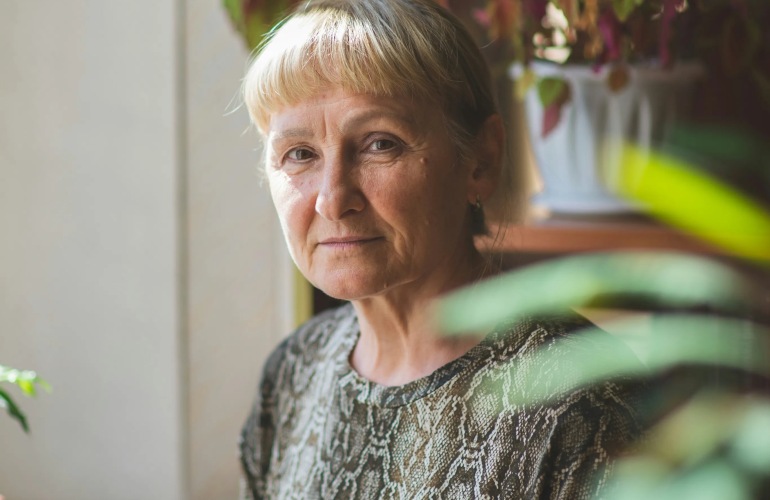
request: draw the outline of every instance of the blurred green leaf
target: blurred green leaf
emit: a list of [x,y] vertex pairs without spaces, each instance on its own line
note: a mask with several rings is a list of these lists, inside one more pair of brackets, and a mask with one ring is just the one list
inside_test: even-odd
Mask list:
[[18,387],[28,396],[35,396],[36,392],[34,384],[28,380],[18,380],[17,383]]
[[568,92],[568,87],[566,81],[560,78],[547,77],[539,80],[538,79],[537,86],[538,95],[544,108],[550,106],[563,98]]
[[[755,325],[749,327],[746,321],[701,315],[668,314],[656,316],[653,328],[637,341],[648,354],[645,360],[646,366],[631,359],[626,345],[612,338],[602,329],[590,328],[572,334],[536,352],[527,362],[509,366],[514,378],[522,382],[527,391],[514,395],[514,404],[527,405],[540,404],[597,382],[628,377],[634,378],[662,372],[677,366],[698,364],[721,366],[770,375],[770,331]],[[640,326],[640,319],[613,322],[605,327],[620,338],[647,327],[646,322]],[[546,376],[542,368],[548,367]]]
[[677,151],[684,151],[691,152],[732,165],[739,164],[761,168],[765,156],[770,155],[770,149],[756,137],[741,130],[735,130],[731,128],[699,125],[679,125],[672,128],[666,140],[667,144],[673,145]]
[[612,0],[613,9],[616,15],[621,22],[625,22],[638,5],[642,5],[641,4],[643,0]]
[[531,68],[525,67],[522,73],[514,82],[515,86],[514,88],[517,99],[524,100],[527,94],[534,84],[535,85],[537,80],[537,76]]
[[[725,446],[733,436],[746,430],[747,417],[757,410],[763,413],[768,405],[767,401],[756,401],[733,394],[702,393],[686,403],[653,428],[632,456],[620,460],[603,498],[622,500],[695,498],[699,499],[752,499],[753,481],[757,478],[746,474],[741,467],[741,459],[737,459],[735,451],[730,455],[723,453]],[[763,417],[752,425],[765,423]],[[767,426],[759,433],[767,436]]]
[[48,392],[52,391],[50,385],[34,371],[28,370],[20,370],[0,365],[0,383],[7,382],[17,385],[27,396],[36,396],[36,384],[42,387]]
[[241,4],[241,0],[223,0],[223,5],[226,11],[229,15],[233,23],[240,32],[244,23],[243,17],[243,9]]
[[591,305],[599,296],[624,295],[649,297],[673,307],[687,307],[707,305],[729,309],[740,308],[746,306],[746,292],[750,286],[743,277],[725,266],[704,258],[675,253],[637,252],[583,254],[549,261],[510,272],[451,294],[438,305],[439,326],[448,334],[487,331],[499,323],[523,317],[562,312],[577,307]]
[[770,403],[766,401],[753,401],[745,414],[732,441],[731,454],[735,460],[751,471],[767,475],[770,470]]
[[25,415],[24,415],[8,393],[0,389],[0,408],[4,408],[12,418],[19,422],[25,432],[29,432],[29,430]]
[[692,499],[705,500],[750,500],[748,488],[744,485],[742,477],[732,468],[721,460],[715,460],[705,465],[691,470],[668,474],[662,478],[656,478],[633,475],[626,476],[619,474],[615,476],[607,490],[600,497],[609,500],[633,500],[637,499],[674,500]]
[[668,474],[669,470],[661,461],[645,457],[634,456],[620,461],[616,464],[615,472],[602,495],[606,499],[629,500],[642,500],[659,499],[654,495],[656,486]]
[[223,5],[229,16],[234,27],[242,35],[247,46],[251,50],[257,48],[263,41],[272,28],[288,14],[294,6],[298,4],[300,0],[223,0]]
[[697,467],[699,463],[704,463],[712,456],[719,453],[729,440],[739,419],[741,410],[734,397],[704,391],[684,403],[657,425],[646,439],[641,451],[647,455],[654,455],[667,464],[668,469]]
[[642,204],[650,214],[733,253],[738,256],[763,262],[770,260],[770,214],[760,205],[733,189],[717,181],[680,159],[667,155],[640,149],[632,145],[626,145],[620,163],[623,167],[619,188],[622,194]]

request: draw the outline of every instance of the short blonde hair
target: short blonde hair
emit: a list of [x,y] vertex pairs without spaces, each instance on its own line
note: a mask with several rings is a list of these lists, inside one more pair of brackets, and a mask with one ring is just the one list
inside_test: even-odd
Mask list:
[[466,157],[476,135],[487,118],[497,112],[489,68],[475,42],[460,22],[431,0],[311,0],[274,28],[254,58],[243,83],[243,97],[253,122],[263,135],[267,132],[271,114],[284,107],[295,104],[330,86],[337,86],[356,93],[424,99],[435,103],[442,109],[450,133],[456,141],[460,155]]

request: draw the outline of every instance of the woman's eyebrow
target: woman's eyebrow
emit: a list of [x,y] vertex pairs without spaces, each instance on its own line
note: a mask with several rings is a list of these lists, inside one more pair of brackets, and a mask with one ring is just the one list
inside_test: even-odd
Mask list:
[[283,130],[276,131],[272,133],[270,139],[273,140],[279,140],[289,138],[303,138],[312,137],[313,133],[310,128],[300,127],[295,128],[290,128]]
[[417,121],[413,115],[386,109],[373,109],[355,115],[348,119],[343,120],[339,127],[343,130],[348,130],[357,128],[364,123],[374,119],[385,118],[407,125],[409,127],[417,127]]

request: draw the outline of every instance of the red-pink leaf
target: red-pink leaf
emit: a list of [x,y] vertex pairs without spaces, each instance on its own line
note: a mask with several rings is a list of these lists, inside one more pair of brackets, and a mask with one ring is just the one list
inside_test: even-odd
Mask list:
[[489,28],[491,25],[491,18],[488,11],[484,9],[473,9],[472,14],[475,21],[480,25],[485,28]]
[[545,108],[544,109],[543,118],[541,134],[542,138],[546,138],[558,125],[561,119],[561,110],[564,103],[555,102]]
[[682,0],[664,0],[663,7],[663,11],[661,17],[661,29],[659,43],[659,56],[662,67],[668,67],[671,63],[670,42],[672,35],[672,24],[677,12],[677,7]]
[[503,38],[507,38],[511,36],[515,21],[515,9],[514,0],[493,0],[492,5],[492,17],[491,21],[494,25],[497,35]]
[[606,50],[605,57],[605,61],[613,61],[621,58],[621,47],[622,27],[614,12],[610,9],[605,9],[598,21],[598,25]]
[[529,17],[539,22],[541,20],[546,16],[547,5],[549,0],[523,0],[522,9],[523,13],[525,17]]
[[541,132],[541,136],[544,138],[550,134],[558,125],[560,121],[562,108],[571,100],[571,92],[570,87],[567,82],[558,78],[544,78],[539,81],[537,85],[538,89],[538,94],[543,107],[543,119]]

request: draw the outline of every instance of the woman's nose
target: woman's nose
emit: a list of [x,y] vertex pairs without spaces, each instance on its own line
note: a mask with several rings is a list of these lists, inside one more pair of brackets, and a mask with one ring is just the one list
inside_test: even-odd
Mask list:
[[343,158],[328,158],[322,168],[320,184],[316,199],[315,208],[316,212],[327,220],[339,220],[353,213],[360,212],[365,207],[365,198],[352,171]]

